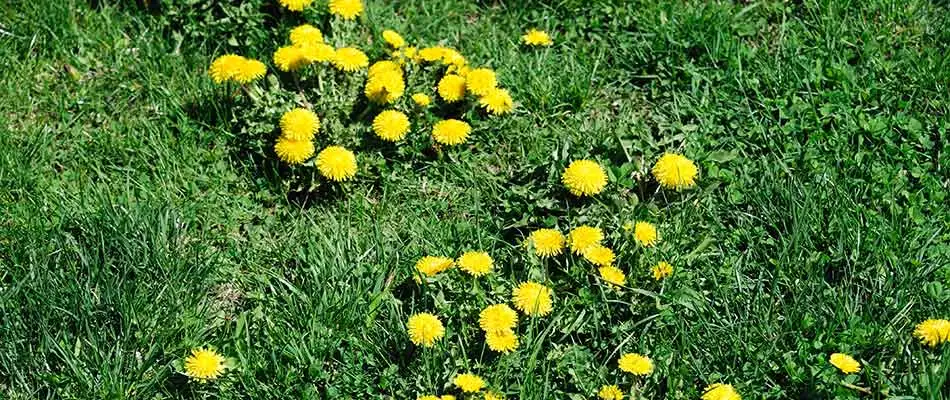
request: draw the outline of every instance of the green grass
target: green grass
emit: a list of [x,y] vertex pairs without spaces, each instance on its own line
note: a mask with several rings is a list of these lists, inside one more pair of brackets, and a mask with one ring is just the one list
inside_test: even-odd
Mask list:
[[[16,2],[0,11],[0,225],[0,397],[16,399],[317,398],[403,398],[451,392],[454,374],[474,370],[513,399],[587,399],[604,383],[636,384],[642,398],[696,399],[708,383],[732,382],[746,398],[950,398],[950,346],[924,348],[910,335],[918,321],[950,317],[950,118],[950,8],[942,1],[836,0],[789,2],[371,0],[360,24],[330,24],[319,12],[307,15],[338,41],[366,47],[374,59],[382,54],[377,32],[393,27],[413,42],[455,46],[474,64],[494,67],[520,106],[512,116],[479,120],[471,147],[435,154],[419,139],[395,151],[361,137],[366,129],[325,118],[330,131],[354,143],[363,166],[356,183],[307,190],[308,182],[250,147],[249,132],[270,131],[289,96],[274,94],[270,108],[248,112],[208,79],[204,71],[212,58],[229,50],[265,59],[301,17],[283,13],[241,22],[234,39],[173,34],[162,28],[163,17],[140,9],[67,1]],[[566,257],[543,264],[520,247],[523,236],[537,227],[571,228],[584,222],[605,228],[631,286],[620,292],[605,291],[582,260]],[[481,307],[508,299],[512,283],[545,275],[557,294],[554,313],[542,319],[523,318],[519,351],[500,357],[485,348],[475,320]],[[476,283],[454,270],[426,286],[411,279],[414,262],[426,253],[454,256],[468,249],[487,249],[499,271]],[[702,172],[698,189],[680,193],[658,190],[647,175],[653,160],[672,149],[698,161]],[[594,200],[571,200],[558,181],[570,159],[593,157],[610,168],[611,186]],[[188,349],[211,344],[237,366],[213,385],[190,384],[179,372]],[[403,325],[410,314],[438,312],[450,332],[434,351],[410,344]],[[620,228],[626,221],[656,221],[664,239],[654,251],[638,250]],[[647,353],[656,363],[656,373],[642,380],[624,376],[614,367],[621,352]],[[527,51],[516,44],[521,31],[537,25],[555,34],[555,47]],[[848,352],[865,364],[860,374],[845,378],[826,362],[832,352]],[[664,258],[677,267],[672,278],[657,284],[648,268]],[[335,98],[310,95],[324,109],[348,109]],[[845,380],[870,394],[840,385]]]

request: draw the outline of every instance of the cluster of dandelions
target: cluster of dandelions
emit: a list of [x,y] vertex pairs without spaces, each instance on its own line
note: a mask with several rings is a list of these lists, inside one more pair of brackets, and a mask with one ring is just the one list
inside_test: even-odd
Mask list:
[[[372,121],[373,134],[383,141],[397,143],[403,141],[416,125],[422,125],[426,120],[412,122],[410,115],[428,115],[424,113],[435,109],[436,100],[453,105],[452,112],[460,114],[469,106],[481,108],[486,115],[498,116],[510,113],[516,107],[509,91],[500,85],[498,74],[493,69],[470,65],[463,53],[445,46],[419,48],[411,45],[397,31],[383,30],[382,38],[389,48],[389,57],[372,63],[364,51],[355,47],[334,47],[326,43],[323,32],[307,23],[289,31],[289,44],[274,51],[273,63],[278,71],[298,75],[310,69],[333,69],[342,74],[364,74],[366,78],[363,93],[375,109],[379,109]],[[316,111],[299,107],[288,110],[280,118],[281,133],[273,147],[278,159],[290,165],[306,164],[316,152],[315,163],[319,174],[333,181],[345,181],[355,177],[358,169],[356,156],[352,151],[337,145],[330,145],[317,154],[314,139],[320,128],[320,119]],[[216,83],[234,82],[244,86],[260,79],[267,73],[265,64],[232,54],[220,56],[212,62],[208,73]],[[457,146],[469,140],[473,130],[471,123],[457,115],[438,116],[439,120],[427,128],[435,146]],[[328,4],[330,13],[342,19],[354,19],[363,13],[363,4],[358,0],[332,0]],[[532,29],[522,37],[522,42],[531,46],[550,46],[553,42],[546,33]],[[428,82],[432,85],[420,88],[407,97],[412,101],[401,102],[409,90],[407,82],[426,81],[426,79],[409,79],[416,75],[435,71],[437,79]],[[284,7],[297,12],[312,5],[312,0],[279,0]],[[415,130],[427,130],[417,126]]]
[[[608,183],[608,176],[603,167],[595,161],[586,159],[572,161],[562,174],[561,179],[563,184],[571,194],[580,197],[597,195],[605,189]],[[671,153],[666,153],[657,160],[651,170],[652,175],[657,182],[664,188],[675,190],[683,190],[695,186],[699,170],[693,161],[679,154]]]

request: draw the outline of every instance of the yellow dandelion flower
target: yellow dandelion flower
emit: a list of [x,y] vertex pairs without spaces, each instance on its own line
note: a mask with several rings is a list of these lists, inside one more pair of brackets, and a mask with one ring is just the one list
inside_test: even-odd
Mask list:
[[593,263],[600,266],[607,266],[612,265],[616,257],[613,251],[609,248],[599,244],[588,247],[583,253],[584,258]]
[[437,316],[429,313],[417,313],[409,318],[407,322],[407,331],[412,343],[419,346],[428,347],[433,347],[435,342],[439,340],[444,336],[445,330],[443,324]]
[[553,302],[551,296],[551,289],[536,282],[529,281],[523,283],[513,290],[513,302],[518,309],[530,316],[545,316],[553,310]]
[[849,355],[841,353],[832,353],[829,358],[829,362],[843,372],[843,373],[848,374],[859,372],[861,368],[861,364],[859,362]]
[[374,63],[370,66],[366,75],[370,78],[378,74],[386,72],[392,72],[397,73],[401,76],[403,71],[399,64],[393,61],[389,60],[382,60]]
[[277,49],[273,56],[273,60],[276,66],[282,71],[295,71],[309,64],[309,60],[305,56],[304,52],[300,46],[285,46]]
[[442,59],[446,49],[445,47],[437,46],[435,47],[429,47],[418,50],[417,54],[419,58],[423,61],[430,62],[438,61]]
[[438,93],[445,101],[451,103],[459,101],[463,99],[465,95],[466,85],[466,80],[462,76],[451,74],[447,74],[439,82],[437,87]]
[[454,385],[460,388],[463,392],[470,393],[478,392],[485,387],[485,381],[480,377],[470,373],[458,374],[453,381]]
[[214,350],[201,348],[191,350],[191,355],[186,358],[184,362],[185,374],[192,379],[203,383],[212,380],[216,379],[222,375],[226,369],[224,357],[219,354]]
[[485,339],[487,346],[493,351],[507,354],[517,349],[519,344],[517,335],[510,329],[508,330],[486,332]]
[[440,400],[440,397],[433,395],[426,395],[422,396],[418,396],[416,400]]
[[329,5],[330,13],[338,16],[344,19],[349,20],[354,19],[362,13],[364,8],[361,0],[330,0]]
[[493,268],[493,260],[487,252],[470,251],[461,255],[456,261],[456,265],[463,271],[473,276],[478,277],[485,275],[491,272]]
[[463,55],[454,49],[450,48],[444,48],[441,56],[441,60],[444,64],[456,67],[460,67],[465,65],[466,61]]
[[634,227],[634,237],[638,243],[645,247],[650,247],[655,245],[658,240],[658,235],[656,226],[650,223],[642,221],[637,221]]
[[462,77],[466,77],[471,70],[471,68],[467,66],[463,65],[450,65],[446,70],[446,74],[454,74]]
[[665,261],[661,261],[652,268],[652,274],[655,280],[659,280],[667,277],[671,275],[673,271],[673,266]]
[[551,46],[554,42],[546,32],[535,29],[530,29],[523,35],[521,39],[524,44],[531,46]]
[[330,180],[340,182],[353,178],[357,172],[357,162],[354,153],[340,146],[329,146],[323,150],[317,155],[316,162],[317,168],[321,175]]
[[366,67],[369,65],[369,60],[365,53],[358,49],[350,47],[336,49],[333,64],[338,69],[347,72],[353,72]]
[[243,63],[238,64],[237,69],[234,74],[233,78],[237,83],[246,84],[258,80],[266,74],[267,69],[265,64],[255,59],[246,59]]
[[488,112],[494,115],[502,115],[511,112],[514,107],[512,98],[507,90],[498,88],[491,89],[484,95],[479,98],[479,104]]
[[481,329],[486,332],[499,332],[507,330],[513,330],[518,322],[518,317],[516,312],[506,304],[497,304],[486,307],[479,313],[479,324]]
[[209,68],[208,73],[214,82],[218,84],[234,79],[242,64],[247,61],[244,57],[233,54],[227,54],[218,57],[212,62]]
[[601,266],[598,270],[602,279],[612,285],[619,286],[623,286],[626,281],[625,275],[622,270],[614,266],[608,266]]
[[599,164],[594,161],[588,160],[575,160],[565,170],[562,176],[562,183],[567,187],[570,192],[576,196],[590,196],[598,194],[604,189],[607,184],[607,176],[604,170]]
[[281,135],[284,139],[296,141],[311,141],[321,125],[317,115],[313,112],[309,110],[301,108],[295,108],[283,114],[280,120]]
[[364,90],[364,94],[373,102],[379,104],[386,104],[393,103],[404,94],[405,88],[405,82],[400,71],[387,70],[385,71],[378,71],[369,77]]
[[279,3],[286,8],[291,11],[301,11],[312,3],[313,0],[279,0]]
[[603,400],[622,400],[624,395],[621,389],[616,385],[605,385],[601,387],[598,393],[598,397]]
[[701,398],[703,400],[741,400],[741,397],[732,385],[719,383],[715,383],[706,387]]
[[466,90],[476,96],[482,96],[486,94],[491,90],[497,88],[497,78],[495,73],[493,70],[486,68],[478,68],[470,71],[466,76]]
[[484,393],[484,395],[483,400],[505,400],[504,396],[500,393],[492,391],[488,391]]
[[698,169],[692,161],[682,155],[670,153],[667,153],[660,157],[652,169],[652,173],[656,180],[664,187],[669,189],[680,190],[689,188],[695,185],[695,180],[698,174]]
[[415,104],[420,107],[426,107],[431,104],[431,98],[427,95],[423,93],[416,93],[412,95],[412,99]]
[[336,56],[336,50],[330,45],[323,43],[308,43],[306,44],[298,45],[301,56],[309,63],[318,62],[324,62],[326,63],[334,61]]
[[950,321],[943,319],[929,319],[920,323],[915,327],[914,336],[918,338],[921,342],[921,343],[931,347],[935,347],[940,344],[950,341]]
[[576,254],[581,255],[589,247],[600,244],[604,237],[603,231],[598,228],[584,225],[573,229],[568,235],[568,240],[571,250]]
[[303,24],[291,30],[289,34],[289,38],[292,44],[296,45],[315,44],[320,44],[324,42],[324,39],[321,31],[317,28],[309,24]]
[[540,257],[548,257],[560,254],[563,250],[565,242],[565,238],[557,229],[537,229],[530,234],[528,239],[531,245],[533,245],[536,254]]
[[623,371],[636,375],[642,376],[651,374],[654,370],[654,366],[651,359],[645,356],[635,353],[627,353],[622,355],[618,362],[619,368]]
[[301,164],[312,156],[315,150],[313,143],[309,140],[304,140],[298,141],[281,138],[275,144],[274,149],[279,159],[291,165]]
[[382,36],[384,41],[388,44],[394,48],[400,48],[405,46],[406,42],[402,36],[396,32],[392,30],[387,29],[382,32]]
[[457,145],[465,142],[471,132],[471,126],[466,122],[454,119],[438,121],[433,127],[432,131],[432,135],[435,141],[444,145]]
[[410,123],[408,117],[402,112],[394,110],[387,110],[382,112],[373,119],[373,129],[376,135],[380,138],[387,141],[394,142],[401,140],[405,137],[410,128]]
[[430,277],[450,268],[453,266],[453,260],[449,258],[443,257],[426,256],[417,261],[415,268],[421,273]]

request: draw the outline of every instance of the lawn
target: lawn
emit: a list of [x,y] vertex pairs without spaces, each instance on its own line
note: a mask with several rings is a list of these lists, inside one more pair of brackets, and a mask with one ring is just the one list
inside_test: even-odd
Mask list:
[[[618,385],[627,398],[699,399],[709,384],[729,383],[746,399],[818,398],[950,399],[950,343],[929,347],[913,336],[917,323],[950,316],[950,4],[939,0],[672,1],[620,0],[364,0],[366,10],[354,21],[328,14],[325,0],[300,13],[285,10],[276,0],[136,2],[15,0],[0,8],[0,395],[10,399],[413,399],[425,395],[463,395],[453,381],[459,373],[478,373],[491,391],[512,399],[593,399],[603,385]],[[440,103],[434,75],[420,74],[400,102],[416,126],[400,144],[377,140],[370,127],[375,108],[363,97],[364,70],[347,75],[322,66],[301,74],[278,71],[272,57],[292,28],[307,21],[320,29],[330,44],[363,48],[372,63],[390,55],[380,33],[392,28],[416,46],[452,46],[472,65],[492,68],[516,105],[506,116]],[[296,106],[312,107],[321,117],[317,151],[332,141],[355,151],[359,172],[345,183],[323,179],[311,164],[291,167],[272,151],[282,112]],[[486,346],[478,315],[489,304],[512,303],[512,290],[528,279],[548,285],[553,294],[553,311],[541,317],[518,313],[518,349],[502,354]],[[594,265],[575,253],[540,258],[526,239],[535,229],[554,228],[565,234],[582,224],[599,227],[627,280],[620,288],[604,282]],[[248,86],[214,84],[207,71],[213,59],[230,52],[267,63],[268,76]],[[469,250],[487,251],[494,260],[494,271],[477,279],[454,268],[431,277],[418,275],[415,263],[424,256],[456,257]],[[605,169],[610,183],[596,196],[575,196],[561,184],[564,168],[580,158],[594,160]],[[657,185],[650,168],[666,152],[686,155],[700,170],[694,187],[679,191]],[[224,374],[206,383],[188,378],[184,360],[197,348],[211,348],[227,358]],[[474,131],[464,144],[444,147],[430,141],[427,126],[448,114],[471,122]],[[411,342],[406,321],[415,313],[435,313],[446,329],[430,348]],[[653,373],[639,377],[617,369],[624,353],[639,353],[652,359]],[[660,241],[649,248],[638,243],[631,227],[637,220],[656,224]],[[525,47],[519,39],[530,27],[547,31],[555,43],[549,47]],[[829,363],[831,353],[847,353],[861,363],[860,373],[844,374]],[[412,108],[408,94],[426,90],[438,104],[423,112]],[[650,269],[662,260],[674,265],[672,276],[655,280]]]

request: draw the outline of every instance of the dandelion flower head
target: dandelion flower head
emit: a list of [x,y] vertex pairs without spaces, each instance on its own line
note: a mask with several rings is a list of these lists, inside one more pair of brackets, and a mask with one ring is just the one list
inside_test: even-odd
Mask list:
[[548,257],[560,254],[563,250],[565,243],[564,235],[559,230],[544,228],[533,231],[529,236],[528,241],[534,248],[536,255],[543,257]]
[[387,141],[394,142],[401,140],[405,137],[410,128],[410,123],[408,117],[402,112],[394,110],[387,110],[382,112],[373,119],[373,129],[376,135],[380,138]]
[[664,187],[669,189],[680,190],[694,186],[696,177],[698,173],[698,169],[692,161],[682,155],[670,153],[666,153],[657,161],[652,170],[653,175],[658,182]]
[[834,353],[829,356],[829,361],[832,365],[836,367],[844,373],[849,374],[859,372],[861,368],[861,364],[859,362],[849,355],[841,353]]
[[358,49],[350,47],[337,49],[335,52],[334,65],[337,69],[347,72],[353,72],[366,67],[369,65],[369,60],[365,53]]
[[430,277],[435,275],[452,267],[453,265],[453,260],[445,257],[426,256],[417,261],[415,266],[418,272]]
[[234,78],[241,66],[246,60],[244,57],[233,54],[227,54],[218,57],[211,63],[208,72],[213,81],[218,84],[234,79]]
[[186,375],[192,379],[201,382],[205,382],[216,379],[222,375],[225,369],[225,358],[212,349],[197,348],[192,350],[190,355],[185,359],[184,366]]
[[706,387],[701,398],[703,400],[741,400],[741,397],[732,385],[719,383],[715,383]]
[[623,393],[621,389],[616,385],[605,385],[601,387],[598,393],[598,397],[603,400],[623,400]]
[[513,302],[518,309],[530,316],[545,316],[553,310],[553,303],[551,295],[551,289],[539,283],[529,281],[521,284],[513,290]]
[[323,150],[317,155],[316,164],[318,170],[322,176],[333,181],[341,182],[352,178],[356,175],[357,169],[357,164],[355,154],[341,146],[329,146]]
[[461,255],[456,261],[456,265],[464,272],[476,277],[485,275],[491,272],[493,268],[493,260],[487,252],[470,251]]
[[364,8],[361,0],[330,0],[329,5],[330,13],[340,17],[346,20],[354,19],[362,13]]
[[447,74],[439,82],[437,88],[440,97],[441,97],[447,102],[451,103],[459,101],[463,99],[465,95],[466,85],[466,79],[460,76],[453,74]]
[[486,332],[485,337],[486,343],[491,350],[502,353],[509,353],[517,349],[519,343],[518,340],[518,336],[510,329],[508,330]]
[[479,98],[479,104],[488,112],[493,115],[502,115],[511,112],[514,107],[512,97],[506,89],[498,88],[492,88]]
[[386,29],[382,33],[383,40],[393,48],[400,48],[405,46],[406,42],[402,36],[398,33],[392,30]]
[[497,78],[495,73],[493,70],[486,68],[478,68],[469,71],[465,78],[467,91],[476,96],[482,96],[488,94],[490,90],[497,88]]
[[594,161],[588,160],[575,160],[565,170],[562,176],[562,182],[573,195],[578,196],[591,196],[600,193],[604,189],[607,184],[607,176],[605,171],[599,164]]
[[642,376],[651,374],[654,370],[654,366],[651,359],[645,356],[635,353],[627,353],[622,355],[618,362],[619,368],[623,371],[636,375]]
[[244,62],[238,64],[233,76],[233,78],[237,83],[246,84],[255,81],[263,77],[267,73],[267,68],[265,64],[255,59],[245,59]]
[[517,313],[506,304],[495,304],[487,307],[480,312],[479,317],[479,324],[481,329],[486,332],[500,332],[508,330],[513,330],[517,323],[518,319]]
[[603,231],[599,228],[584,225],[573,229],[568,235],[568,240],[571,249],[575,254],[582,255],[586,249],[592,246],[600,244],[604,237]]
[[546,32],[535,29],[530,29],[523,35],[521,39],[524,44],[531,46],[550,46],[554,43],[550,36]]
[[931,347],[935,347],[940,344],[950,341],[950,321],[943,319],[929,319],[920,323],[915,327],[914,336],[916,337],[924,344]]
[[605,246],[597,244],[597,245],[590,246],[584,250],[583,254],[584,258],[593,263],[600,266],[607,266],[612,265],[616,257],[613,251],[609,248]]
[[432,128],[432,135],[436,142],[445,145],[457,145],[465,142],[471,132],[471,126],[466,122],[454,119],[448,119],[437,122]]
[[492,391],[488,391],[484,393],[484,395],[483,400],[505,400],[504,396],[500,393]]
[[309,24],[303,24],[291,30],[289,36],[290,42],[295,45],[320,44],[324,42],[324,39],[321,31],[317,28]]
[[606,265],[608,266],[602,266],[597,269],[602,279],[612,285],[617,286],[622,286],[626,283],[626,279],[625,275],[622,270],[614,266]]
[[378,72],[369,76],[363,93],[372,101],[379,104],[384,104],[393,103],[404,94],[405,88],[405,84],[401,72],[392,70],[387,70]]
[[634,239],[640,244],[645,247],[650,247],[656,244],[658,240],[658,234],[655,225],[647,222],[639,221],[634,225]]
[[310,63],[317,62],[334,62],[336,55],[336,50],[330,45],[323,43],[305,43],[298,46],[300,53],[305,60]]
[[659,280],[667,277],[671,275],[673,271],[673,266],[665,261],[661,261],[654,266],[651,271],[653,276],[655,280]]
[[311,140],[292,140],[284,138],[279,138],[274,147],[275,152],[280,160],[292,165],[300,164],[313,156],[315,149]]
[[477,392],[484,388],[485,384],[484,380],[480,377],[476,375],[470,373],[466,373],[457,375],[453,381],[454,385],[460,388],[464,392],[468,393],[472,393]]
[[444,336],[445,330],[443,325],[437,316],[429,313],[419,313],[410,317],[407,323],[407,331],[410,338],[411,342],[417,345],[425,347],[432,347],[436,341],[440,340]]
[[312,140],[314,136],[319,129],[320,123],[318,116],[312,111],[302,108],[295,108],[283,114],[280,120],[281,136],[286,139],[297,141],[307,141]]
[[309,65],[310,62],[306,56],[301,46],[284,46],[277,49],[274,54],[273,57],[274,64],[282,71],[295,71],[305,66]]
[[431,97],[423,93],[416,93],[411,96],[413,101],[417,106],[422,107],[426,107],[431,104]]
[[301,11],[312,3],[313,0],[279,0],[279,3],[286,8],[291,11]]

